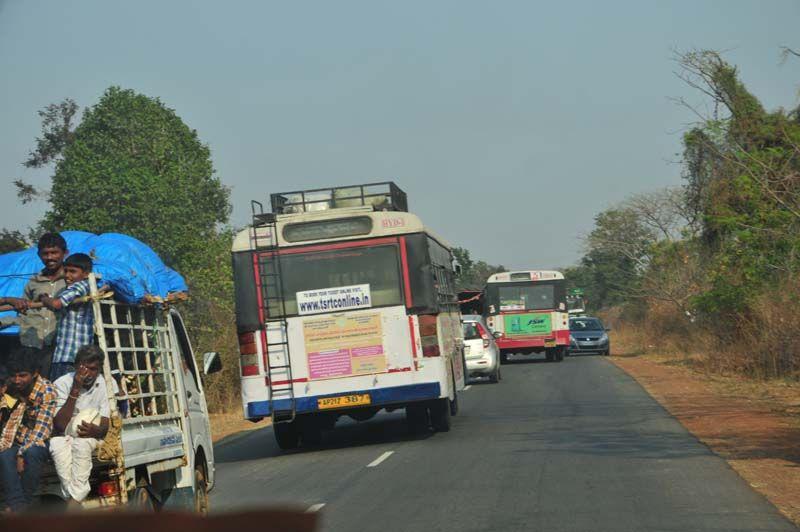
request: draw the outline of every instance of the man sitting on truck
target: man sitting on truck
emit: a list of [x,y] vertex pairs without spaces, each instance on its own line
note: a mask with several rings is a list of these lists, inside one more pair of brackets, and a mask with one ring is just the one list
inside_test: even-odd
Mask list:
[[56,405],[56,393],[51,383],[39,374],[39,363],[36,350],[29,347],[20,347],[11,354],[8,361],[8,367],[15,398],[22,402],[13,413],[21,415],[21,419],[14,435],[9,441],[0,440],[0,482],[4,490],[4,501],[0,504],[0,508],[8,508],[12,511],[21,511],[31,505],[40,482],[42,467],[48,458],[47,441],[51,434]]
[[[50,450],[61,484],[62,493],[65,499],[80,502],[85,499],[90,490],[89,479],[92,467],[92,455],[100,440],[104,438],[109,428],[110,408],[107,389],[102,373],[105,356],[102,350],[93,345],[87,345],[80,348],[75,359],[76,370],[61,377],[54,382],[57,394],[57,412],[54,419],[54,433],[61,435],[50,438]],[[112,379],[112,389],[115,384]]]

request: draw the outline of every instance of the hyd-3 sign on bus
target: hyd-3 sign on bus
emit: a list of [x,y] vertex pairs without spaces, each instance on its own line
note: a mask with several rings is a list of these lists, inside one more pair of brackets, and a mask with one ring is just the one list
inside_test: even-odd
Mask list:
[[545,353],[548,361],[561,361],[567,353],[569,345],[569,324],[564,277],[560,272],[552,271],[531,270],[498,273],[489,277],[485,290],[485,312],[488,324],[496,338],[503,362],[511,354]]
[[323,430],[331,429],[343,414],[357,420],[367,420],[381,410],[405,409],[409,423],[416,430],[449,430],[451,416],[457,412],[457,391],[463,389],[465,381],[462,328],[455,290],[453,257],[449,245],[422,224],[417,216],[407,212],[406,194],[393,183],[381,183],[271,194],[272,212],[264,212],[260,203],[253,202],[253,225],[237,234],[232,248],[241,372],[242,398],[245,418],[256,420],[271,415],[278,444],[283,449],[320,442]]

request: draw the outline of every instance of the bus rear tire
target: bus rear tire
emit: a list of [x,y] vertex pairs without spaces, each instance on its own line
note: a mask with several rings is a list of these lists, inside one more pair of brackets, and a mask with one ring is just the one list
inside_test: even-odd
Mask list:
[[412,434],[421,434],[427,431],[429,427],[429,420],[428,409],[424,403],[419,403],[406,406],[406,419],[409,430]]
[[303,445],[316,446],[320,445],[323,439],[322,430],[323,430],[321,420],[312,414],[309,414],[300,419],[300,434]]
[[278,446],[283,450],[288,450],[297,448],[299,443],[299,430],[298,432],[297,420],[284,423],[275,423],[273,429]]
[[500,364],[507,364],[508,362],[508,353],[502,352],[501,351],[500,358]]
[[450,402],[449,398],[445,397],[433,401],[429,407],[431,422],[433,429],[437,432],[448,432],[451,427],[451,417]]

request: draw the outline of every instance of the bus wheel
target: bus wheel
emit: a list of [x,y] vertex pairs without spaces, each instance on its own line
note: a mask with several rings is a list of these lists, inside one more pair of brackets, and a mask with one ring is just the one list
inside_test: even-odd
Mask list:
[[446,397],[432,401],[429,407],[431,422],[434,430],[438,432],[449,432],[451,425],[451,413],[449,399]]
[[565,348],[563,347],[557,347],[555,351],[556,361],[558,362],[562,362],[565,358]]
[[299,433],[296,420],[291,422],[279,423],[274,424],[273,428],[277,444],[283,450],[288,450],[297,448],[299,441]]
[[508,362],[508,353],[504,352],[501,352],[500,355],[500,364],[507,364]]
[[555,359],[555,355],[552,349],[547,349],[545,355],[546,353],[546,360],[549,362],[553,362]]
[[317,419],[314,415],[308,415],[301,419],[300,434],[303,445],[317,446],[322,443],[322,427],[321,420]]
[[409,430],[412,434],[420,434],[426,432],[429,426],[429,422],[428,409],[424,403],[417,403],[406,406],[406,419]]
[[205,517],[208,513],[209,505],[208,488],[204,467],[200,464],[196,464],[195,469],[195,491],[194,495],[195,505],[195,513]]

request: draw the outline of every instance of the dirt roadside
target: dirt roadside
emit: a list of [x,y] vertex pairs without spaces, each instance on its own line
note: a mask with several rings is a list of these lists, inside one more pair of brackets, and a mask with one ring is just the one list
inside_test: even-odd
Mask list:
[[636,356],[613,356],[609,359],[639,382],[648,392],[692,433],[715,453],[725,459],[738,474],[796,524],[800,525],[800,386],[777,383],[757,383],[734,377],[712,376],[684,366],[675,358],[640,355]]
[[256,423],[244,420],[241,411],[236,412],[224,413],[219,414],[217,413],[209,415],[211,426],[213,443],[216,443],[223,439],[236,433],[261,429],[270,425],[270,421],[266,419]]

